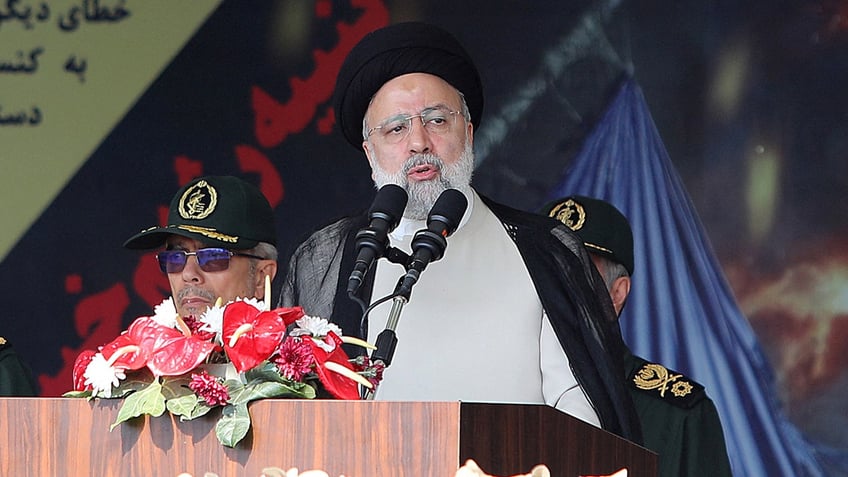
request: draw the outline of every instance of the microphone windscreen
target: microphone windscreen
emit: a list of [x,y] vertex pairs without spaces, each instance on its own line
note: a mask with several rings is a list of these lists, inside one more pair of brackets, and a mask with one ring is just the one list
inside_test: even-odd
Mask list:
[[390,228],[394,228],[399,222],[407,205],[408,197],[407,192],[400,186],[393,184],[387,184],[379,189],[373,202],[368,214],[370,218],[381,218],[391,223]]
[[445,236],[448,236],[454,232],[458,226],[464,214],[467,207],[467,199],[459,190],[453,189],[447,189],[439,196],[430,212],[428,219],[428,223],[435,220],[441,222],[445,225],[446,231]]

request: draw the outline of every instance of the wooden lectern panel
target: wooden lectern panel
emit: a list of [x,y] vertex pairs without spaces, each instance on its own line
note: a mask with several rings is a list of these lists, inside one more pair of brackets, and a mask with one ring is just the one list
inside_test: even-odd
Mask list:
[[[645,465],[647,471],[631,467],[630,476],[656,475],[656,456],[635,445],[544,406],[480,404],[461,404],[457,402],[417,402],[269,400],[253,402],[249,408],[252,419],[251,433],[235,448],[222,447],[213,431],[220,410],[192,421],[182,422],[167,414],[158,418],[142,417],[108,431],[118,412],[121,401],[56,398],[0,398],[0,476],[176,476],[184,471],[199,477],[210,471],[222,477],[238,476],[259,477],[264,467],[323,469],[332,476],[363,477],[452,477],[464,458],[475,458],[485,470],[505,475],[528,470],[537,463],[547,463],[555,476],[575,476],[598,469],[597,459],[613,471],[623,462]],[[584,457],[594,455],[595,461],[584,461]]]
[[537,464],[543,463],[548,466],[554,476],[609,475],[623,468],[628,468],[628,477],[655,476],[659,473],[656,454],[608,432],[594,427],[548,406],[542,405],[516,405],[463,403],[460,417],[461,431],[460,456],[462,461],[471,457],[489,474],[503,476],[528,471]]

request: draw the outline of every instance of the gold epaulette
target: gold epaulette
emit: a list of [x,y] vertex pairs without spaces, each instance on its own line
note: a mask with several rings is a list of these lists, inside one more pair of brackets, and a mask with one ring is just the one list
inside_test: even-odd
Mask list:
[[683,375],[656,363],[646,363],[634,373],[630,381],[631,385],[636,389],[678,407],[685,408],[691,408],[706,396],[703,386]]

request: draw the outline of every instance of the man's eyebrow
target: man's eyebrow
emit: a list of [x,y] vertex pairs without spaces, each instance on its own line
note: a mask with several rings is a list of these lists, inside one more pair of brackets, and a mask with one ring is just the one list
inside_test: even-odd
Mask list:
[[433,111],[442,109],[445,110],[450,111],[453,109],[444,103],[439,103],[431,105],[425,107],[419,111],[414,113],[406,112],[399,113],[385,118],[377,124],[381,125],[389,123],[398,120],[405,120],[410,117],[428,113]]
[[424,113],[429,112],[434,110],[443,109],[450,111],[453,109],[445,103],[436,103],[438,104],[431,105],[426,107],[421,110],[421,113]]
[[384,118],[377,125],[384,125],[396,121],[401,120],[405,120],[412,115],[408,113],[400,113]]
[[187,250],[187,248],[183,244],[179,243],[166,242],[165,247],[166,250]]

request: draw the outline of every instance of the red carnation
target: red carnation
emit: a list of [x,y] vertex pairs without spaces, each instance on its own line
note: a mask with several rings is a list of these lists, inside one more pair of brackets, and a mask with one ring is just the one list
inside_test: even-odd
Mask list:
[[226,388],[218,379],[212,376],[207,371],[202,371],[200,374],[192,373],[189,388],[193,391],[210,406],[225,405],[228,401],[230,397]]
[[286,378],[296,381],[301,381],[304,375],[312,371],[312,366],[315,362],[311,346],[299,337],[288,337],[283,341],[278,350],[278,354],[271,360],[277,365],[280,372]]
[[350,361],[355,371],[364,377],[376,388],[382,380],[385,367],[385,365],[381,362],[372,363],[367,355],[360,355]]
[[206,331],[199,329],[205,324],[193,315],[190,315],[182,319],[191,332],[192,336],[193,336],[200,340],[209,341],[213,339],[216,333],[210,331]]

